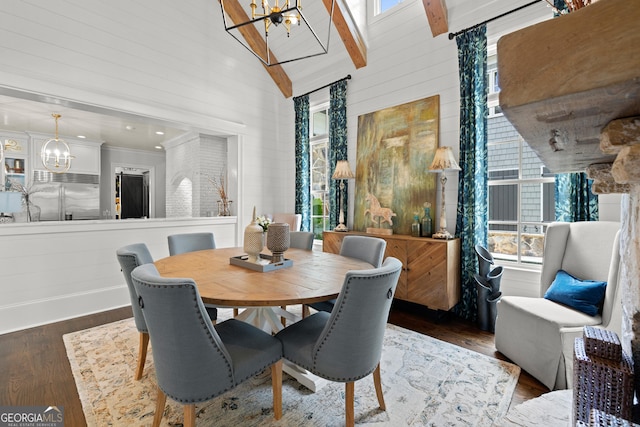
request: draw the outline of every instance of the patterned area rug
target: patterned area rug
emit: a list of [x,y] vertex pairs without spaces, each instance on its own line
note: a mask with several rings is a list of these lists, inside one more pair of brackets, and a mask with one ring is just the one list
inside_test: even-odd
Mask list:
[[495,427],[547,427],[551,426],[558,427],[569,427],[573,408],[572,404],[573,394],[573,390],[559,390],[550,392],[515,406],[509,410],[506,416],[497,423]]
[[[507,412],[520,372],[520,367],[389,324],[385,336],[381,365],[383,387],[387,411],[379,410],[371,375],[357,382],[355,408],[356,424],[374,426],[490,426]],[[63,337],[88,426],[142,426],[151,424],[155,407],[156,387],[153,359],[150,348],[142,379],[138,381],[133,380],[138,348],[138,334],[132,318],[69,334]],[[270,376],[267,372],[208,402],[196,406],[198,426],[344,426],[344,384],[330,383],[314,394],[285,374],[283,382],[283,418],[277,422],[273,418]],[[182,421],[182,406],[168,399],[162,426],[179,426]],[[221,309],[219,313],[219,321],[232,314],[230,309]]]

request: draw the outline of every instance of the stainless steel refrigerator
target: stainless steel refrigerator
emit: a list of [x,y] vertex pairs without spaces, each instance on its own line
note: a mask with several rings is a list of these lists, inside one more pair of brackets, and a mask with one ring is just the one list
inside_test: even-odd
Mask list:
[[30,201],[41,208],[40,221],[55,221],[68,219],[77,220],[100,219],[100,202],[99,175],[80,174],[70,173],[58,174],[42,171],[34,171],[33,186]]

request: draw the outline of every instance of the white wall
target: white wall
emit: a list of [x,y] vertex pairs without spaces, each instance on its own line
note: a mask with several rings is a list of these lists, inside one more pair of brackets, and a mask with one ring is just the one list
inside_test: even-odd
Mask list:
[[[284,122],[280,121],[279,110],[285,99],[259,62],[224,31],[219,3],[206,0],[191,0],[188,7],[172,0],[141,0],[133,2],[122,0],[107,2],[96,0],[52,0],[44,2],[28,1],[0,3],[0,85],[8,88],[50,96],[185,124],[196,130],[213,135],[241,135],[246,156],[240,159],[245,176],[244,196],[269,211],[281,198],[277,186],[270,185],[281,177],[278,153],[272,150],[278,138],[278,129]],[[250,212],[241,213],[241,223],[247,222]]]
[[220,247],[237,247],[237,225],[235,216],[192,219],[131,219],[127,220],[46,222],[15,224],[4,224],[0,229],[0,241],[12,250],[0,251],[0,334],[131,304],[125,280],[116,257],[116,250],[125,245],[142,242],[147,245],[153,258],[157,259],[169,256],[167,236],[173,234],[199,232],[215,232],[216,245]]

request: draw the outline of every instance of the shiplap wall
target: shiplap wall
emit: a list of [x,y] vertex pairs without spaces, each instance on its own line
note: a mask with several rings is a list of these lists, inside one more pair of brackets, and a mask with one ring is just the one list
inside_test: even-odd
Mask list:
[[[218,3],[207,0],[193,0],[186,4],[169,0],[110,1],[86,0],[0,1],[0,85],[24,91],[38,93],[186,124],[205,133],[216,135],[241,135],[247,157],[241,159],[239,167],[244,175],[244,195],[254,204],[264,206],[264,210],[273,211],[283,196],[277,193],[280,187],[272,184],[282,178],[279,152],[274,148],[281,122],[279,112],[286,104],[283,96],[257,60],[225,32]],[[246,222],[250,215],[248,211],[240,222]]]

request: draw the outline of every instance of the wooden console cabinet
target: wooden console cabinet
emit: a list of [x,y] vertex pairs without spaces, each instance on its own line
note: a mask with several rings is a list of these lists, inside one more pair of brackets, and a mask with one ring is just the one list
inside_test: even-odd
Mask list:
[[449,310],[460,300],[460,239],[447,240],[413,237],[405,235],[377,235],[358,232],[342,232],[324,231],[323,236],[323,252],[339,253],[343,238],[348,235],[362,235],[381,238],[387,241],[385,257],[390,256],[397,258],[403,263],[403,268],[395,294],[395,298],[420,304],[435,310]]

